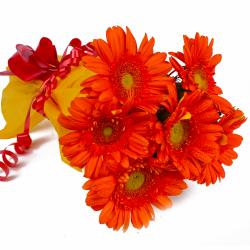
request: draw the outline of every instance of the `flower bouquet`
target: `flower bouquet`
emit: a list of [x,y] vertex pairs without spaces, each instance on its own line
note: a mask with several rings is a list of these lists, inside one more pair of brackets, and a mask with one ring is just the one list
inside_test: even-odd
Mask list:
[[44,119],[50,120],[58,135],[60,153],[63,161],[80,172],[89,179],[82,187],[87,191],[86,204],[96,211],[100,211],[99,222],[115,230],[123,228],[125,232],[131,223],[136,228],[147,227],[150,221],[154,219],[154,206],[160,209],[169,208],[172,204],[170,197],[180,195],[187,186],[185,179],[208,185],[213,184],[225,177],[224,167],[232,164],[237,155],[234,149],[242,143],[242,137],[233,131],[246,121],[242,111],[236,108],[227,100],[221,96],[222,90],[214,81],[215,68],[221,60],[221,54],[213,55],[213,38],[210,42],[207,37],[196,34],[194,38],[184,37],[183,52],[170,52],[168,61],[166,52],[157,52],[153,50],[155,40],[145,35],[138,46],[130,29],[117,26],[107,29],[106,40],[96,39],[84,46],[78,38],[72,39],[62,55],[58,55],[55,47],[48,38],[42,38],[35,50],[29,46],[18,44],[16,53],[8,60],[8,69],[0,74],[10,76],[10,82],[4,90],[2,98],[2,112],[7,124],[0,132],[1,139],[16,137],[16,141],[0,152],[3,158],[0,164],[1,175],[0,180],[5,182],[9,177],[10,169],[16,166],[18,159],[17,154],[24,154],[32,144],[30,130]]

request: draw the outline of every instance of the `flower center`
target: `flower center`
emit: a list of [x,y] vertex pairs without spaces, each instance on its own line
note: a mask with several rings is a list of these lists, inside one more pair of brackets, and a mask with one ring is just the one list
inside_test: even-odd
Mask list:
[[106,137],[110,137],[111,136],[113,131],[112,127],[105,127],[103,130],[103,135]]
[[105,117],[93,122],[93,127],[91,127],[91,131],[93,131],[93,136],[95,143],[100,144],[109,144],[117,142],[120,138],[125,128],[123,122],[118,118],[111,118]]
[[187,140],[189,135],[189,121],[187,120],[183,120],[185,121],[179,121],[173,125],[171,129],[170,130],[170,142],[172,146],[176,149],[180,148]]
[[200,70],[199,70],[195,72],[193,76],[194,81],[197,85],[199,89],[203,90],[207,90],[208,86],[208,83],[206,77],[202,71]]
[[113,84],[113,88],[116,93],[117,96],[123,100],[121,101],[126,101],[128,97],[133,97],[138,95],[143,87],[144,82],[148,81],[147,71],[145,67],[138,57],[134,56],[125,55],[121,60],[111,67],[111,77],[110,79]]
[[134,172],[130,175],[128,180],[126,184],[126,189],[129,191],[135,191],[141,188],[143,185],[145,181],[145,176],[142,172],[138,171]]
[[130,90],[134,85],[134,80],[133,76],[129,73],[124,73],[123,77],[122,75],[121,83],[123,87],[127,90]]

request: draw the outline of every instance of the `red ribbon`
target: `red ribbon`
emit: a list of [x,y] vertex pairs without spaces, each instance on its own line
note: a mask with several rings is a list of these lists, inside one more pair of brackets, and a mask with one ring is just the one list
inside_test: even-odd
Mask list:
[[[4,174],[4,176],[0,176],[0,181],[4,181],[8,180],[10,169],[16,167],[18,162],[18,158],[17,154],[25,154],[27,150],[30,146],[32,144],[32,140],[29,134],[30,126],[30,113],[32,108],[44,116],[46,116],[44,112],[44,105],[47,99],[50,98],[52,90],[56,88],[57,84],[57,77],[63,79],[70,71],[72,66],[78,66],[80,61],[83,56],[87,54],[93,55],[97,55],[90,43],[86,45],[82,46],[79,39],[76,38],[71,40],[71,41],[64,51],[62,58],[56,70],[52,71],[48,69],[48,73],[49,75],[42,85],[39,92],[34,99],[33,99],[26,116],[23,133],[17,135],[17,141],[7,146],[4,150],[0,150],[0,155],[2,155],[2,161],[0,161],[0,168]],[[9,71],[0,72],[0,75],[12,75],[13,73]],[[14,146],[14,153],[8,149],[10,146]],[[73,47],[69,54],[68,53],[68,47]],[[27,48],[25,51],[27,54]],[[32,52],[32,49],[29,50]]]
[[[29,148],[32,142],[32,140],[30,137],[29,133],[30,121],[30,117],[31,107],[30,107],[26,116],[23,133],[17,135],[17,141],[7,146],[4,150],[0,150],[0,155],[2,155],[2,161],[0,161],[0,170],[1,168],[5,176],[0,176],[0,181],[7,181],[10,172],[10,168],[12,168],[16,167],[18,162],[18,158],[17,154],[25,154],[27,149]],[[13,152],[7,149],[11,146],[15,147],[14,148],[14,152]]]
[[9,76],[14,74],[10,71],[2,71],[1,73],[0,71],[0,76]]

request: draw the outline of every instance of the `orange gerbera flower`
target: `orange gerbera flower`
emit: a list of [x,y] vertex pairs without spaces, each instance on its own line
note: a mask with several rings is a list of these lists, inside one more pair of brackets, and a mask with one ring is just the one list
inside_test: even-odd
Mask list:
[[211,162],[219,154],[219,147],[216,141],[222,136],[222,127],[217,122],[219,115],[213,104],[213,102],[206,93],[199,90],[197,90],[190,94],[186,94],[180,102],[173,113],[172,113],[163,126],[163,129],[160,135],[162,138],[162,146],[158,156],[162,160],[171,160],[176,167],[186,178],[195,179],[200,175],[202,164]]
[[246,120],[242,111],[238,110],[234,110],[228,114],[223,116],[219,122],[223,129],[223,133],[221,137],[218,141],[220,148],[220,153],[218,158],[212,162],[203,166],[202,171],[198,179],[198,183],[203,184],[201,183],[206,183],[207,186],[211,183],[215,183],[217,179],[221,180],[220,179],[225,177],[225,172],[222,166],[222,164],[229,166],[232,165],[234,158],[235,160],[238,156],[234,149],[234,148],[240,146],[243,139],[242,136],[233,133],[234,130],[241,126]]
[[136,159],[148,156],[148,150],[149,142],[146,136],[150,136],[151,127],[153,127],[154,118],[142,111],[134,112],[127,114],[114,110],[112,111],[103,109],[103,110],[96,109],[96,101],[81,97],[80,97],[73,101],[69,110],[71,115],[67,116],[63,115],[59,116],[59,121],[62,126],[73,131],[60,138],[60,142],[64,156],[69,160],[71,165],[83,168],[86,164],[85,173],[85,177],[98,177],[103,169],[103,161],[107,167],[107,161],[112,160],[120,164],[124,167],[129,167],[129,158]]
[[171,206],[172,203],[168,196],[178,195],[187,187],[181,176],[178,172],[169,171],[163,168],[159,168],[150,162],[144,162],[136,161],[131,164],[129,168],[116,175],[112,175],[94,180],[89,180],[84,184],[83,188],[90,191],[88,192],[86,200],[87,205],[91,206],[95,210],[102,210],[99,218],[100,224],[106,224],[110,229],[119,230],[123,225],[123,230],[126,231],[130,223],[130,219],[135,228],[147,227],[151,219],[154,219],[154,212],[152,206],[153,205],[161,209],[165,209]]
[[178,73],[183,82],[182,84],[184,89],[193,91],[196,89],[200,89],[205,91],[210,94],[221,94],[222,92],[220,88],[216,84],[213,77],[215,73],[215,68],[217,64],[221,61],[221,55],[219,54],[213,55],[213,38],[208,44],[208,37],[204,36],[200,36],[197,32],[194,39],[184,36],[184,41],[183,52],[172,53],[174,52],[168,53],[185,63],[184,67],[179,64],[173,57],[170,58],[170,62]]
[[103,103],[119,103],[128,107],[135,106],[151,112],[156,113],[159,104],[163,101],[167,94],[167,86],[169,82],[172,82],[172,78],[166,76],[171,69],[171,64],[166,61],[166,53],[153,53],[154,38],[148,39],[146,33],[138,49],[134,36],[127,27],[126,32],[119,26],[110,28],[106,31],[107,42],[101,39],[97,39],[93,41],[93,45],[98,54],[98,57],[92,56],[86,56],[82,59],[87,68],[98,74],[84,81],[82,85],[84,87],[83,92],[85,93],[90,91],[90,95],[98,96],[99,101]]

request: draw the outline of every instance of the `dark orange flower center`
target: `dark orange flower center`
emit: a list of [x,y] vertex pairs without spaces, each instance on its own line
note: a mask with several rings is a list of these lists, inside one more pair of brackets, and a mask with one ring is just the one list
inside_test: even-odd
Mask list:
[[109,144],[114,143],[119,140],[121,136],[125,129],[125,128],[121,119],[117,118],[102,118],[97,121],[94,121],[93,123],[93,127],[90,129],[92,130],[94,135],[94,139],[95,143],[100,144]]
[[139,93],[141,88],[143,87],[143,83],[145,82],[147,77],[145,68],[138,58],[136,57],[130,57],[126,56],[119,61],[114,67],[111,67],[111,81],[113,84],[113,88],[116,92],[118,96],[119,97],[123,99],[127,99],[128,97],[135,96]]
[[170,130],[170,135],[169,139],[171,144],[175,149],[179,149],[187,140],[189,136],[189,132],[190,128],[189,120],[181,120],[174,124]]
[[193,79],[195,83],[196,83],[198,88],[202,90],[207,90],[208,86],[207,76],[206,75],[202,70],[198,69],[194,71],[193,75]]

